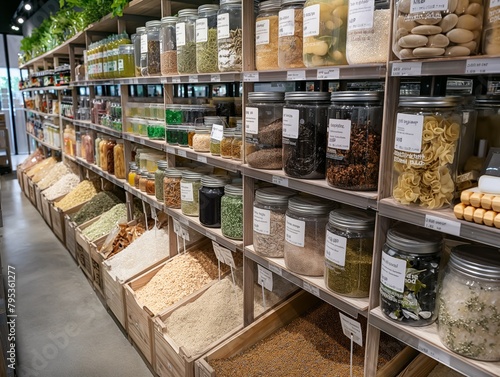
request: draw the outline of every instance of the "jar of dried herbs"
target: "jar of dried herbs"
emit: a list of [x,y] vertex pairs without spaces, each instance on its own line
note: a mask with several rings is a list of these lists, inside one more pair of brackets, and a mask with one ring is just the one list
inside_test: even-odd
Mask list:
[[441,258],[442,236],[438,233],[426,229],[400,224],[388,231],[385,244],[382,251],[380,287],[380,304],[382,312],[390,319],[410,326],[425,326],[434,322],[438,315],[437,299],[438,277]]
[[305,67],[303,60],[303,7],[305,0],[283,0],[281,4],[281,8],[279,12],[278,52],[278,66],[283,69],[294,68],[301,68]]
[[241,0],[221,0],[217,18],[218,61],[218,67],[221,72],[237,71],[241,71],[242,67],[242,7]]
[[289,199],[288,206],[285,217],[285,235],[284,254],[285,264],[288,269],[296,273],[311,276],[323,276],[325,261],[324,255],[325,235],[325,228],[328,221],[329,212],[334,208],[334,204],[321,198],[305,196],[294,196]]
[[227,158],[231,159],[232,155],[231,154],[231,148],[232,142],[234,138],[234,130],[230,128],[225,128],[223,132],[223,137],[220,143],[220,156],[223,158]]
[[207,4],[199,6],[198,10],[198,18],[196,21],[196,68],[198,73],[207,73],[218,72],[218,59],[217,36],[217,15],[219,8],[219,6],[215,4]]
[[196,172],[190,171],[182,171],[182,179],[180,184],[181,192],[181,209],[183,214],[189,216],[199,216],[199,191],[201,184],[201,180],[202,174]]
[[163,189],[164,203],[166,207],[171,208],[177,209],[181,208],[181,185],[182,171],[172,168],[166,168],[164,174],[163,185]]
[[224,189],[224,195],[221,200],[221,231],[224,236],[232,239],[239,240],[243,240],[243,189],[241,185],[231,184],[233,185],[226,185]]
[[176,25],[177,60],[177,69],[179,74],[186,74],[197,73],[196,68],[196,29],[197,9],[183,9],[178,12],[178,19]]
[[162,121],[154,121],[152,120],[148,122],[147,129],[148,138],[154,140],[165,140],[165,134],[166,130],[165,123]]
[[296,178],[320,179],[325,177],[326,144],[328,116],[328,109],[330,93],[322,92],[286,92],[285,97],[286,104],[283,109],[283,168],[286,175]]
[[163,194],[164,190],[164,183],[165,171],[168,167],[168,162],[166,161],[161,160],[156,162],[158,167],[154,174],[155,178],[155,196],[158,201],[163,202],[164,198]]
[[212,176],[206,175],[201,178],[201,186],[199,192],[199,217],[200,223],[207,227],[218,228],[221,226],[221,199],[224,194],[224,187],[228,182],[228,177],[218,176]]
[[469,358],[486,361],[500,361],[500,319],[498,313],[498,304],[500,300],[500,272],[499,249],[480,245],[459,245],[452,250],[449,262],[445,269],[439,292],[439,310],[438,335],[443,344],[452,351]]
[[177,66],[177,55],[176,32],[176,28],[177,16],[169,16],[161,18],[161,31],[160,35],[161,55],[161,62],[160,66],[162,75],[178,75]]
[[261,169],[282,169],[282,141],[283,119],[284,92],[250,92],[248,95],[248,102],[245,108],[245,146],[246,160],[251,167]]
[[288,205],[288,199],[292,196],[296,194],[294,191],[279,187],[268,187],[256,190],[253,206],[253,243],[254,249],[257,253],[266,257],[276,258],[280,258],[284,257],[285,230],[285,215]]
[[278,68],[278,28],[279,20],[278,13],[280,9],[281,0],[267,0],[259,3],[259,12],[256,19],[255,30],[255,65],[257,70],[272,70]]
[[331,96],[332,105],[329,110],[328,139],[326,159],[326,175],[328,184],[334,187],[351,190],[376,190],[378,185],[378,176],[380,155],[383,109],[382,104],[383,92],[348,91],[346,92],[333,92]]
[[369,297],[374,239],[375,214],[371,212],[350,208],[344,208],[331,211],[329,217],[329,222],[326,229],[325,254],[325,286],[336,293],[351,297]]

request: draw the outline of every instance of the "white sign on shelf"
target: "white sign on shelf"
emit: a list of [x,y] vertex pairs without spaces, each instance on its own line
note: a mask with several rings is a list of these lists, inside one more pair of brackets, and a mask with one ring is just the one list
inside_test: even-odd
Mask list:
[[171,154],[175,154],[176,152],[175,148],[171,147],[167,147],[166,150],[167,153]]
[[418,344],[417,349],[424,354],[425,354],[446,365],[450,365],[450,361],[451,359],[450,355],[445,352],[447,351],[436,352],[432,350],[426,342],[419,340]]
[[279,276],[282,276],[282,269],[280,267],[270,264],[268,266],[270,271],[271,271]]
[[304,70],[295,70],[291,71],[287,71],[287,80],[289,81],[293,81],[306,80],[306,71]]
[[236,267],[233,256],[231,251],[221,246],[214,240],[212,240],[212,244],[213,246],[214,252],[219,260],[224,263],[230,266],[231,267],[236,268]]
[[500,58],[495,58],[493,59],[489,58],[483,58],[479,59],[468,59],[466,63],[465,74],[481,74],[500,73]]
[[221,81],[221,77],[220,74],[215,74],[211,75],[210,81],[213,82],[219,82]]
[[189,75],[189,77],[188,81],[191,83],[198,83],[198,75]]
[[287,178],[273,175],[272,178],[272,183],[278,185],[286,187],[288,187],[289,182]]
[[224,127],[223,125],[215,124],[213,124],[211,134],[211,139],[219,141],[221,141],[223,137],[223,133]]
[[340,318],[343,332],[345,336],[351,339],[352,335],[353,341],[362,347],[363,345],[362,335],[362,331],[361,326],[359,322],[341,313],[339,313]]
[[248,72],[243,74],[243,81],[246,82],[255,82],[259,81],[259,72]]
[[185,157],[187,156],[186,151],[182,150],[177,150],[177,155],[182,156],[180,157]]
[[391,74],[393,77],[404,76],[420,76],[422,68],[422,62],[393,62],[392,65],[392,69]]
[[318,297],[320,297],[320,293],[319,288],[312,285],[304,281],[303,284],[303,289],[312,294]]
[[457,221],[446,219],[431,215],[425,215],[425,221],[424,225],[426,228],[457,236],[460,236],[461,223]]
[[176,76],[172,77],[172,83],[181,83],[181,77],[179,76]]
[[327,80],[325,79],[334,80],[338,80],[340,77],[340,72],[339,68],[320,68],[322,69],[317,69],[317,79],[320,80]]
[[197,156],[197,161],[203,163],[207,163],[207,157],[205,156]]
[[273,275],[271,271],[265,268],[260,265],[257,265],[258,269],[258,283],[262,286],[269,291],[273,292]]

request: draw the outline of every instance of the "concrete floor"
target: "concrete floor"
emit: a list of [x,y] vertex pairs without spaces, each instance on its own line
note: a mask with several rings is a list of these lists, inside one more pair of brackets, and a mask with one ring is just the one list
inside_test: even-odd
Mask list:
[[7,266],[14,266],[16,274],[16,327],[18,370],[18,376],[57,377],[148,377],[152,375],[140,356],[117,326],[104,307],[69,253],[52,232],[35,208],[21,192],[14,174],[1,177],[1,200],[4,228],[0,228],[3,276],[7,276]]

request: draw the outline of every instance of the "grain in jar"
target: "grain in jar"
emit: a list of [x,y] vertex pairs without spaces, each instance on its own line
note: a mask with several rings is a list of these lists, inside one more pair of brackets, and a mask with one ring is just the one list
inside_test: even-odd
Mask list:
[[115,145],[113,149],[114,161],[114,173],[117,179],[126,179],[125,158],[124,144],[123,140],[118,140]]
[[221,231],[224,236],[236,240],[243,240],[243,189],[241,185],[231,184],[224,187],[224,195],[221,200]]
[[147,177],[146,186],[146,194],[151,195],[155,195],[155,177],[154,173],[148,173]]
[[232,142],[234,138],[234,130],[229,128],[225,128],[223,133],[223,137],[220,143],[220,154],[222,158],[231,158],[231,148]]
[[116,145],[116,141],[112,139],[109,139],[107,143],[105,148],[106,158],[107,169],[105,170],[110,174],[115,174],[114,167],[115,167],[114,160],[114,148]]
[[141,173],[139,180],[139,190],[142,192],[146,193],[147,187],[148,175],[150,174],[146,171],[148,170],[142,170]]
[[[483,35],[482,33],[482,53],[488,55],[496,55],[500,54],[500,3],[495,0],[488,0],[485,4],[486,6]],[[467,8],[468,11],[478,12],[477,15],[480,15],[481,9],[472,3]]]
[[183,9],[178,12],[178,19],[176,25],[177,60],[177,69],[179,74],[184,74],[197,73],[196,68],[196,29],[197,9]]
[[188,216],[192,216],[199,217],[199,190],[201,186],[201,180],[202,174],[196,172],[190,171],[182,171],[182,179],[180,184],[181,192],[181,210],[184,215]]
[[161,71],[160,66],[160,37],[161,21],[146,21],[147,47],[147,72],[148,76],[155,76],[160,75]]
[[155,174],[155,196],[158,201],[163,202],[164,200],[164,183],[165,171],[168,167],[168,162],[166,161],[161,160],[157,162],[157,164],[158,168],[154,174]]
[[139,168],[134,178],[134,187],[139,190],[140,190],[140,180],[143,174],[148,172],[147,171],[147,170]]
[[219,156],[220,154],[220,146],[223,135],[224,126],[221,124],[213,124],[212,127],[210,139],[210,151],[211,155],[215,156]]
[[211,129],[207,128],[197,128],[193,137],[193,150],[197,152],[210,152]]
[[163,182],[163,189],[164,203],[166,207],[171,208],[177,209],[181,208],[181,187],[182,171],[172,168],[166,168],[164,174],[165,176]]
[[233,139],[231,145],[231,152],[232,160],[238,161],[242,161],[243,151],[243,143],[241,131],[235,131]]
[[305,67],[303,60],[303,8],[304,0],[284,0],[281,4],[281,8],[279,12],[278,56],[278,66],[283,69],[294,68],[301,68]]
[[224,194],[224,186],[228,183],[229,179],[228,177],[220,176],[212,176],[206,175],[201,178],[201,186],[199,190],[199,219],[201,224],[207,227],[218,228],[221,226],[221,199]]
[[218,72],[218,58],[217,35],[217,15],[219,8],[219,6],[215,4],[207,4],[199,6],[198,10],[198,18],[196,21],[196,68],[198,73],[207,73]]
[[170,75],[174,75],[178,74],[177,67],[177,55],[176,32],[176,28],[177,16],[169,16],[161,18],[161,30],[160,34],[161,48],[161,59],[160,66],[162,76]]
[[221,0],[217,18],[218,61],[218,67],[221,72],[241,71],[242,67],[242,7],[241,0]]
[[255,31],[255,66],[257,70],[269,70],[278,69],[278,30],[279,18],[278,14],[280,7],[281,0],[267,0],[259,3],[259,12],[256,18]]

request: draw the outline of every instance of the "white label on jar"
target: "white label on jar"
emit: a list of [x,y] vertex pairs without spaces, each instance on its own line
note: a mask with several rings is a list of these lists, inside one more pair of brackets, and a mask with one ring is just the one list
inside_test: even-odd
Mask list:
[[424,115],[418,115],[398,113],[396,123],[395,149],[401,151],[416,153],[420,153],[422,145],[422,138]]
[[272,272],[266,269],[260,265],[257,265],[258,269],[258,284],[262,286],[269,291],[273,292],[273,276]]
[[500,6],[500,0],[490,0],[490,8],[491,8],[495,7]]
[[288,9],[286,10],[281,10],[279,13],[279,38],[287,36],[293,36],[295,32],[294,28],[295,26],[295,9]]
[[344,268],[345,264],[346,252],[347,238],[335,234],[328,230],[326,231],[325,252],[325,258],[330,261]]
[[140,48],[141,54],[143,54],[147,53],[147,34],[143,34],[141,35],[140,44]]
[[350,148],[351,124],[351,120],[335,119],[329,119],[328,138],[328,148],[332,148],[344,150],[349,150]]
[[253,230],[258,233],[266,235],[270,235],[270,210],[262,209],[254,207],[253,212]]
[[269,44],[269,20],[262,20],[256,22],[255,39],[256,37],[256,45],[264,45]]
[[123,71],[124,69],[124,61],[123,59],[119,59],[118,62],[118,69],[119,71]]
[[213,124],[211,134],[211,139],[218,140],[216,141],[221,141],[223,137],[223,131],[224,127],[223,125]]
[[299,135],[299,110],[294,109],[290,109],[284,108],[283,111],[283,131],[282,136],[293,139],[297,139]]
[[349,0],[348,21],[348,30],[351,31],[358,30],[369,29],[373,28],[373,24],[375,5],[375,0]]
[[258,108],[250,107],[246,107],[245,112],[245,133],[248,134],[258,134],[258,119],[259,113]]
[[300,247],[304,247],[305,243],[305,221],[293,219],[286,215],[286,220],[285,237],[286,241],[291,244]]
[[207,42],[208,40],[208,22],[207,18],[201,18],[197,20],[196,21],[196,43],[200,43]]
[[415,13],[433,11],[443,11],[448,10],[448,0],[411,0],[410,9],[410,14]]
[[303,37],[314,36],[319,35],[320,25],[320,5],[316,4],[311,6],[305,7],[303,11]]
[[382,285],[397,292],[403,293],[404,291],[405,280],[406,270],[406,261],[401,259],[395,258],[390,256],[385,253],[382,253],[381,274],[381,279],[380,281]]
[[218,39],[225,39],[230,37],[229,18],[229,13],[224,13],[226,14],[221,14],[217,16],[217,35]]
[[471,115],[472,111],[464,111],[462,117],[463,124],[467,124],[468,123],[470,118],[470,113]]
[[179,46],[183,46],[186,44],[186,40],[185,23],[183,22],[176,24],[176,43],[179,48]]
[[362,331],[361,326],[359,322],[341,313],[339,313],[342,329],[345,336],[352,340],[360,346],[363,347],[362,335]]
[[181,182],[180,184],[181,190],[181,201],[193,202],[194,200],[193,189],[193,185],[190,183]]

